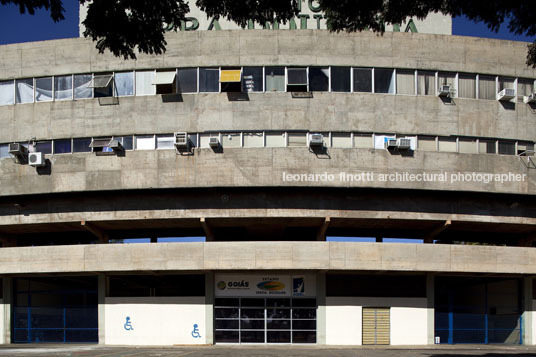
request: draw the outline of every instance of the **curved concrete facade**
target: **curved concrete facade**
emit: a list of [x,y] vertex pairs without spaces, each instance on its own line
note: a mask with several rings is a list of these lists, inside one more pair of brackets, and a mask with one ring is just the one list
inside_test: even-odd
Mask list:
[[[0,273],[3,278],[4,342],[18,341],[10,335],[20,333],[10,319],[11,300],[25,277],[90,275],[98,280],[98,341],[114,343],[212,343],[221,341],[214,312],[228,276],[243,280],[265,274],[315,285],[315,343],[363,344],[361,321],[354,328],[361,336],[337,337],[335,320],[349,311],[359,321],[376,300],[393,307],[397,317],[392,330],[401,332],[408,316],[419,315],[414,334],[407,341],[432,344],[442,329],[434,330],[435,293],[442,290],[433,284],[436,277],[483,279],[486,289],[502,279],[515,281],[523,320],[505,340],[532,344],[532,275],[536,274],[536,256],[529,247],[536,241],[536,165],[531,153],[536,139],[536,107],[522,102],[519,92],[513,101],[441,97],[431,95],[320,91],[298,95],[289,91],[241,93],[176,93],[172,95],[123,96],[104,103],[99,98],[0,105],[0,149],[7,150],[7,143],[35,141],[53,142],[78,138],[122,137],[158,139],[158,135],[186,132],[195,134],[196,146],[190,154],[179,154],[171,147],[127,150],[120,155],[101,156],[89,151],[47,155],[45,168],[20,164],[0,155],[0,238],[6,248],[0,251]],[[525,66],[526,43],[419,33],[335,34],[320,30],[242,31],[187,32],[167,35],[167,52],[161,56],[140,55],[136,62],[98,54],[90,40],[72,39],[0,46],[0,84],[25,78],[197,67],[245,67],[250,66],[325,67],[339,67],[389,69],[413,74],[416,88],[420,72],[434,73],[435,80],[446,71],[456,77],[469,73],[493,80],[497,89],[503,79],[517,87],[522,81],[535,89],[536,71]],[[161,304],[177,305],[174,313],[180,317],[192,304],[192,326],[200,326],[204,340],[192,340],[195,330],[180,339],[144,340],[124,335],[128,321],[139,322],[133,314],[119,324],[133,304],[141,315],[146,304],[165,317]],[[155,287],[143,298],[117,295],[109,285],[114,276],[203,274],[204,297],[159,300]],[[335,283],[341,276],[367,281],[375,276],[400,276],[416,284],[420,293],[342,292]],[[207,242],[186,244],[92,245],[130,238],[194,237],[205,236]],[[385,150],[383,140],[388,137],[411,138],[414,151]],[[413,238],[446,244],[382,244],[382,238]],[[326,237],[374,237],[378,243],[325,242]],[[319,153],[308,146],[309,134],[322,132],[327,140]],[[212,134],[225,142],[217,151],[201,143]],[[285,138],[284,147],[268,146],[266,137],[277,134]],[[244,145],[248,132],[263,138],[260,147]],[[391,336],[391,343],[405,343],[401,334]],[[290,145],[291,135],[299,136],[299,145]],[[493,246],[468,246],[460,243],[471,242]],[[240,141],[239,145],[229,144],[234,134]],[[476,152],[461,150],[465,142]],[[355,144],[363,137],[371,142]],[[23,342],[35,342],[29,334]]]

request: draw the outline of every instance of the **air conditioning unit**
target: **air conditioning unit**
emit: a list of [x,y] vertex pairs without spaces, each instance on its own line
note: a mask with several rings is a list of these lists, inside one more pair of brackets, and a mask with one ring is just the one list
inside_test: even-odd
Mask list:
[[8,147],[8,151],[10,155],[11,154],[15,156],[23,156],[27,155],[28,151],[26,147],[19,143],[10,143]]
[[45,153],[39,152],[32,152],[34,153],[29,153],[28,160],[28,164],[31,166],[37,167],[41,167],[46,165],[44,154]]
[[438,89],[438,93],[436,94],[440,97],[449,97],[450,95],[451,89],[450,85],[441,85]]
[[526,103],[536,103],[536,93],[533,93],[528,96],[524,96],[523,98],[523,102]]
[[175,138],[175,144],[174,144],[177,150],[188,150],[189,148],[189,141],[188,134],[185,132],[177,132],[174,134]]
[[506,88],[502,90],[497,94],[497,100],[502,101],[509,101],[514,98],[515,98],[515,90],[513,89]]
[[218,137],[210,137],[209,140],[209,146],[214,149],[216,149],[220,147],[220,142]]
[[323,147],[324,144],[323,139],[323,135],[318,133],[313,133],[315,134],[310,134],[309,146],[312,147]]
[[385,147],[386,149],[390,149],[398,147],[397,140],[395,139],[387,139],[385,142]]
[[397,139],[397,143],[398,149],[403,150],[409,150],[411,147],[411,139],[407,138],[399,138],[401,139]]

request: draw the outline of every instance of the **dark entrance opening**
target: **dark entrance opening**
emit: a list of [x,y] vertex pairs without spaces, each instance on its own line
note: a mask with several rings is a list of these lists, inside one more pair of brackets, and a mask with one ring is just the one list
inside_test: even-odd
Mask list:
[[435,281],[435,332],[436,342],[452,344],[460,343],[483,344],[522,344],[522,321],[521,280],[508,278],[443,277],[437,277]]
[[13,280],[14,291],[12,329],[13,343],[38,343],[43,342],[66,343],[98,342],[98,316],[97,277],[65,276],[61,277],[53,277],[17,278]]

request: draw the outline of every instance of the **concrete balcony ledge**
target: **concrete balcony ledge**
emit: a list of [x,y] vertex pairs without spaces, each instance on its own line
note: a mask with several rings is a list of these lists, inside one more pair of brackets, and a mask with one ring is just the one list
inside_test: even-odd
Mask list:
[[512,247],[445,245],[386,243],[308,242],[210,242],[208,243],[175,243],[87,245],[32,247],[4,248],[0,249],[0,274],[79,273],[111,272],[182,271],[205,270],[281,270],[394,271],[421,272],[517,274],[536,274],[536,249]]

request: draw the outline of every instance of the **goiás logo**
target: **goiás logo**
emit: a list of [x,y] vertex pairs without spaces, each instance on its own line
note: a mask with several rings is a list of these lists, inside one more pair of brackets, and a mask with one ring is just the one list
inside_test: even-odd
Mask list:
[[243,281],[231,281],[227,282],[223,281],[219,281],[216,285],[217,289],[221,290],[230,289],[249,289],[249,282],[247,281],[241,280]]
[[266,281],[263,281],[257,284],[257,287],[262,290],[273,291],[280,291],[284,289],[285,289],[285,285],[281,282],[279,281],[270,280]]
[[219,281],[216,286],[217,286],[217,289],[222,290],[224,290],[226,288],[226,284],[225,281]]

